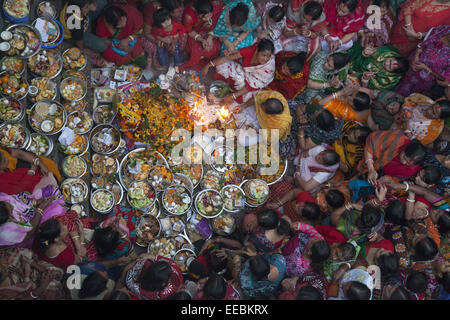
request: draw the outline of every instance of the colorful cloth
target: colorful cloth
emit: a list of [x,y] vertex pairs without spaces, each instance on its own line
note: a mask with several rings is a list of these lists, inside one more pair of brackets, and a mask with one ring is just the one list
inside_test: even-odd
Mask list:
[[380,130],[389,130],[395,121],[395,115],[390,114],[386,109],[387,105],[393,102],[397,102],[401,105],[403,105],[404,100],[403,96],[392,91],[385,91],[380,93],[376,101],[371,107],[371,117],[374,122],[378,125]]
[[259,226],[254,229],[250,235],[249,240],[249,241],[253,243],[258,251],[269,253],[274,251],[281,247],[285,240],[285,237],[279,241],[275,243],[272,242],[266,237],[265,232],[267,230],[265,230]]
[[327,296],[326,292],[327,286],[326,280],[325,280],[324,276],[315,272],[311,271],[307,273],[302,275],[298,278],[295,290],[285,291],[278,296],[278,300],[295,300],[299,290],[303,287],[308,285],[313,287],[317,289],[322,294],[323,300],[326,300]]
[[[325,12],[322,12],[321,16],[317,20],[313,21],[310,25],[305,21],[303,21],[302,17],[304,13],[304,9],[305,5],[309,0],[290,0],[287,7],[287,11],[286,15],[287,19],[287,26],[288,30],[292,30],[297,27],[304,26],[309,26],[314,32],[319,32],[325,28],[327,24]],[[321,5],[324,1],[320,0],[318,1]]]
[[366,19],[365,12],[365,7],[362,3],[362,1],[358,1],[358,4],[354,11],[349,14],[345,16],[339,16],[338,14],[337,7],[341,0],[328,0],[324,2],[323,8],[328,24],[329,35],[341,38],[345,35],[357,32],[363,27]]
[[363,123],[367,121],[369,115],[369,111],[356,112],[352,107],[352,106],[348,101],[340,99],[333,99],[324,104],[324,108],[331,112],[335,117],[341,120],[348,121],[357,121]]
[[352,173],[356,165],[363,157],[364,149],[364,145],[354,144],[348,141],[348,136],[352,130],[362,127],[361,123],[355,122],[346,122],[342,129],[343,137],[337,140],[333,143],[333,147],[340,157],[340,161],[344,164],[349,172]]
[[372,300],[372,295],[374,287],[374,281],[372,277],[367,271],[360,269],[351,269],[344,274],[343,278],[340,283],[339,288],[339,295],[337,299],[338,300],[344,300],[345,298],[344,293],[342,288],[344,283],[354,281],[359,282],[367,286],[370,291],[370,299],[368,300]]
[[370,24],[369,19],[367,19],[363,28],[364,31],[373,33],[373,37],[372,40],[376,48],[384,45],[389,44],[390,36],[395,19],[395,15],[393,15],[390,9],[386,7],[386,14],[381,17],[380,21],[380,25],[374,28]]

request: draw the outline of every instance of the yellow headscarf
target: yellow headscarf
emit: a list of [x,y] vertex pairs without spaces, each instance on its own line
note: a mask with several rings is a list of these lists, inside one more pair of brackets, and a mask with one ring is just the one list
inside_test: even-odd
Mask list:
[[[285,140],[290,133],[292,121],[292,118],[287,101],[282,94],[276,91],[270,90],[263,90],[258,93],[254,96],[255,102],[256,113],[259,124],[262,129],[279,129],[280,140]],[[282,104],[284,108],[282,114],[276,114],[270,115],[265,112],[262,107],[262,103],[271,98],[279,100]]]

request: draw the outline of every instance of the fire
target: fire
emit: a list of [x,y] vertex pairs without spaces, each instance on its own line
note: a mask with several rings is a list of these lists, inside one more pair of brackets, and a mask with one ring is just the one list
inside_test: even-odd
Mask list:
[[225,120],[229,118],[230,117],[230,113],[228,109],[224,107],[222,107],[218,112],[219,117],[223,120]]

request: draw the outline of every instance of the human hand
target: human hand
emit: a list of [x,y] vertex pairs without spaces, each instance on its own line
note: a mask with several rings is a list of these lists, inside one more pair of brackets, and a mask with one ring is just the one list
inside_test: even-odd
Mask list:
[[381,184],[375,189],[375,193],[377,198],[380,203],[385,199],[387,192],[387,187],[385,185]]
[[36,207],[41,209],[44,210],[54,201],[55,197],[54,196],[50,196],[41,199],[37,201]]
[[369,80],[375,77],[378,72],[365,71],[364,73],[363,71],[363,78],[367,80]]
[[273,202],[269,203],[265,206],[269,209],[274,210],[279,208],[279,204],[276,202]]
[[126,39],[121,39],[119,43],[116,45],[120,50],[128,52],[132,50],[131,49],[129,46],[129,42],[130,42],[128,38],[124,38]]
[[329,83],[331,87],[336,88],[336,89],[340,87],[342,84],[342,82],[340,80],[338,75],[334,75],[331,79]]
[[117,264],[118,266],[122,266],[128,264],[130,261],[129,257],[125,256],[123,256],[117,259]]
[[351,203],[351,208],[352,208],[358,211],[361,211],[363,208],[362,204],[358,203]]
[[430,70],[428,66],[421,62],[418,62],[414,64],[414,69],[415,67],[416,71],[418,70],[422,70],[427,72],[430,73]]
[[297,281],[299,279],[296,277],[292,278],[286,278],[281,282],[282,288],[286,291],[290,291],[295,290]]
[[251,257],[254,256],[258,255],[258,254],[255,248],[253,248],[249,246],[248,246],[244,248],[243,253]]
[[85,257],[87,254],[87,250],[82,244],[77,250],[78,255],[81,257]]
[[408,38],[413,39],[415,40],[419,38],[420,35],[416,32],[411,24],[407,26],[405,24],[403,27]]
[[373,46],[374,33],[370,32],[363,32],[361,38],[361,43],[364,48],[366,48],[372,46]]
[[376,242],[378,239],[378,234],[377,232],[373,232],[369,234],[368,237],[369,242]]
[[231,104],[234,100],[234,99],[233,95],[226,95],[228,96],[224,97],[222,101],[223,101],[223,103],[227,104]]
[[299,34],[306,38],[311,37],[312,33],[312,32],[308,26],[301,26],[299,32]]
[[426,188],[428,187],[428,184],[423,181],[420,175],[417,175],[415,178],[415,184]]
[[348,270],[348,266],[346,264],[342,264],[333,274],[332,279],[332,283],[339,283],[344,275]]
[[42,162],[40,160],[39,165],[39,167],[42,174],[42,175],[47,176],[49,173],[50,172],[48,167]]
[[367,180],[370,184],[374,185],[378,177],[378,173],[374,170],[373,169],[369,169],[369,171],[368,175]]
[[[327,43],[329,43],[330,51],[331,52],[333,52],[339,48],[340,46],[341,45],[339,40],[331,40]],[[327,38],[330,39],[332,38]]]
[[206,65],[202,68],[201,73],[203,77],[206,77],[209,71],[209,64]]
[[369,44],[364,50],[363,53],[366,57],[368,57],[374,54],[377,50],[378,49],[374,47],[373,44]]

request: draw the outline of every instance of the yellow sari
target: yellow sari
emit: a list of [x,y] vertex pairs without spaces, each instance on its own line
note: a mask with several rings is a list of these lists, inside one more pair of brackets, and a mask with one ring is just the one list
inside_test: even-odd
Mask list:
[[[270,90],[263,90],[258,93],[254,96],[256,112],[257,117],[259,124],[262,129],[278,129],[279,131],[280,140],[284,141],[289,135],[291,130],[292,118],[287,101],[282,94],[276,91]],[[279,100],[282,104],[284,108],[282,114],[268,114],[264,111],[262,107],[262,103],[271,98]]]

